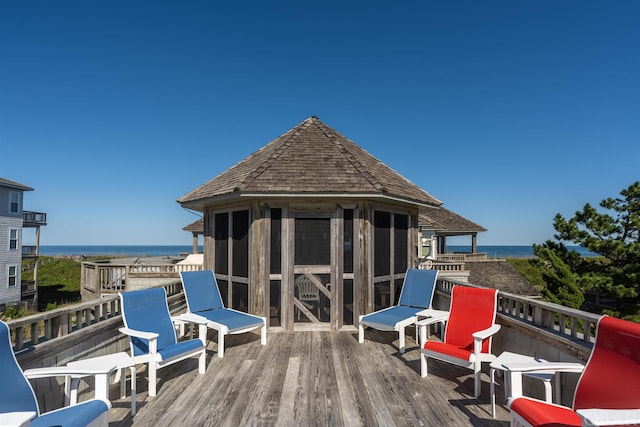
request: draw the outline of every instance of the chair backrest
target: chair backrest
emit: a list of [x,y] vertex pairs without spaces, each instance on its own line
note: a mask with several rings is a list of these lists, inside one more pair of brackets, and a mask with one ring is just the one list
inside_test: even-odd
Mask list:
[[38,407],[36,398],[32,388],[25,376],[14,355],[10,339],[10,329],[6,323],[0,321],[0,378],[4,384],[0,389],[0,414],[10,412],[34,411],[38,414]]
[[295,281],[295,286],[297,295],[299,299],[304,300],[319,300],[319,289],[307,276],[303,275],[298,277]]
[[223,301],[215,277],[214,272],[210,270],[182,272],[180,274],[189,311],[193,313],[215,309],[224,308]]
[[[157,345],[157,349],[160,350],[176,343],[177,341],[175,330],[170,315],[167,303],[165,288],[150,288],[145,289],[120,293],[123,321],[126,327],[139,331],[152,332],[158,333]],[[148,340],[132,337],[131,344],[133,356],[148,354],[149,350],[148,344]]]
[[612,409],[635,409],[640,408],[640,394],[637,389],[640,382],[640,324],[603,315],[598,322],[595,343],[589,359],[576,387],[573,406],[575,410],[589,408]]
[[[452,289],[450,311],[449,318],[446,326],[444,342],[473,351],[474,344],[473,333],[491,327],[495,322],[496,317],[497,295],[498,289],[479,288],[475,288],[464,286],[454,286]],[[482,353],[489,353],[491,349],[491,337],[483,340]]]
[[398,304],[401,305],[426,309],[431,307],[433,297],[437,278],[438,270],[422,269],[408,269],[406,273]]

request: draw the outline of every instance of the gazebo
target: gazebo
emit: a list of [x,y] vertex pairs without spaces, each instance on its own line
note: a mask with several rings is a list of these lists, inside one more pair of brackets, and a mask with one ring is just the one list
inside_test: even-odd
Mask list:
[[408,180],[314,116],[307,119],[224,172],[177,200],[183,207],[204,213],[204,268],[213,270],[227,306],[267,317],[270,329],[296,330],[321,329],[337,330],[357,324],[358,316],[395,303],[407,269],[418,262],[418,215],[421,211],[437,209],[443,203]]

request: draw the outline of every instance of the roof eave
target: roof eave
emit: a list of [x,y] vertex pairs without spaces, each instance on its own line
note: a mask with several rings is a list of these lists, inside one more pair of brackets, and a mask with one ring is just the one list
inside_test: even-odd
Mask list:
[[399,196],[380,193],[321,193],[309,192],[299,193],[277,192],[235,192],[196,200],[186,201],[177,200],[183,207],[199,211],[203,211],[206,206],[242,199],[264,198],[293,199],[305,198],[322,199],[351,199],[366,200],[378,199],[386,201],[391,201],[395,203],[407,203],[419,207],[439,208],[439,205]]

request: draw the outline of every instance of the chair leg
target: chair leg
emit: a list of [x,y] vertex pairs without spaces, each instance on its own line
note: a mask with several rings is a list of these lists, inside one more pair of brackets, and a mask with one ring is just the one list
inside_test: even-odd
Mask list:
[[218,331],[218,356],[219,358],[223,358],[224,356],[224,333],[223,333],[220,331]]
[[154,362],[150,362],[148,368],[148,395],[151,397],[156,396],[156,391],[157,383],[156,385],[157,375],[157,367]]
[[476,398],[480,397],[481,391],[481,363],[477,360],[474,365],[474,395]]
[[199,359],[199,374],[205,374],[206,370],[206,349],[207,348],[203,349],[198,359]]
[[403,326],[399,331],[399,352],[400,354],[404,354],[405,350],[405,329]]
[[137,388],[136,381],[136,369],[135,365],[134,365],[130,367],[131,375],[131,412],[132,416],[135,415],[136,411]]
[[261,329],[261,343],[262,345],[266,345],[267,341],[267,335],[266,322],[266,318],[263,318],[263,325]]
[[359,320],[358,327],[359,331],[358,340],[359,343],[363,343],[364,341],[364,327],[362,324],[362,318],[365,317],[361,315],[360,317],[359,315]]
[[420,358],[421,364],[421,376],[422,378],[427,377],[428,374],[427,357],[421,350]]
[[115,371],[117,372],[115,381],[118,381],[118,377],[121,377],[119,378],[120,388],[120,398],[123,399],[126,397],[126,367],[122,367],[124,368],[118,369]]

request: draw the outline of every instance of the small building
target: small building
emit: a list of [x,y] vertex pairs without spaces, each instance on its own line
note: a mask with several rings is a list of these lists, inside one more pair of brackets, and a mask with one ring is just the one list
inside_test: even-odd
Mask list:
[[[40,228],[46,225],[46,213],[27,211],[23,209],[24,192],[35,190],[31,187],[0,177],[0,311],[4,311],[7,306],[22,302],[31,306],[36,304],[37,293],[36,289]],[[22,270],[21,265],[23,259],[35,259],[33,281],[22,280]],[[35,230],[35,245],[23,245],[23,231],[30,228]]]
[[420,256],[436,259],[440,256],[447,254],[447,242],[446,240],[448,236],[470,236],[470,240],[471,254],[477,254],[477,233],[487,231],[485,228],[441,206],[439,209],[422,210],[419,215],[420,243],[421,245]]
[[[418,213],[437,210],[442,202],[414,184],[316,117],[311,117],[277,138],[224,172],[178,199],[182,207],[202,212],[204,268],[214,270],[225,304],[233,308],[268,317],[268,327],[286,330],[325,329],[337,330],[357,324],[357,316],[396,303],[407,268],[416,266],[419,258]],[[197,221],[190,230],[197,239]]]

